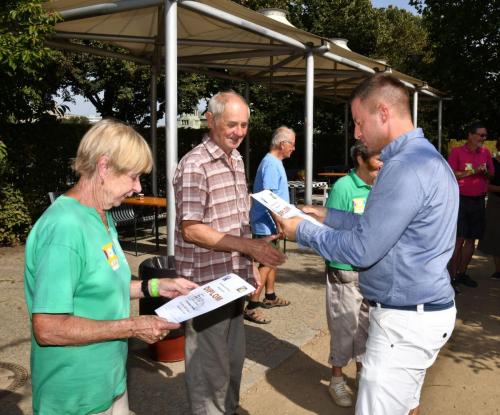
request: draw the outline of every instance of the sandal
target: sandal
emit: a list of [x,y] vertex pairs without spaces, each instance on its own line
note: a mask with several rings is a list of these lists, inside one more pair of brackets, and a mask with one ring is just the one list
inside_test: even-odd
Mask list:
[[243,314],[244,318],[245,319],[254,323],[261,324],[268,324],[272,321],[270,320],[265,318],[265,317],[261,312],[256,309],[245,309]]
[[273,300],[271,300],[264,298],[262,302],[261,303],[261,307],[266,308],[281,307],[290,305],[290,301],[284,299],[279,297],[277,297]]

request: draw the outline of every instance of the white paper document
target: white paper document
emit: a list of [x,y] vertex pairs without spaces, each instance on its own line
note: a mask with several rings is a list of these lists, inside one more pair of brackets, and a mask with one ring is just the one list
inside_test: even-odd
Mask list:
[[213,310],[239,298],[255,291],[255,288],[237,275],[232,273],[217,279],[193,290],[187,295],[176,297],[154,311],[160,316],[166,319],[170,322],[180,323]]
[[289,218],[298,216],[303,218],[319,226],[323,226],[323,224],[312,217],[306,214],[299,209],[293,205],[288,203],[283,199],[271,191],[269,190],[265,190],[251,195],[255,200],[263,204],[267,208],[278,215],[282,216],[284,218]]

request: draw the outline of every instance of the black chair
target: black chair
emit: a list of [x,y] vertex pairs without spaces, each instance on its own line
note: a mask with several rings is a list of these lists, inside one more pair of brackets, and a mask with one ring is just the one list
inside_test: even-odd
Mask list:
[[109,210],[116,228],[124,227],[133,226],[134,233],[135,256],[139,255],[138,254],[137,243],[137,225],[139,221],[139,218],[132,206],[126,204],[115,207]]
[[[141,209],[136,210],[133,206],[124,204],[117,207],[113,207],[110,211],[114,223],[116,228],[133,226],[134,236],[135,256],[138,256],[137,231],[139,226],[151,223],[153,232],[155,228],[155,214],[143,214]],[[157,214],[157,220],[166,218],[166,213]]]

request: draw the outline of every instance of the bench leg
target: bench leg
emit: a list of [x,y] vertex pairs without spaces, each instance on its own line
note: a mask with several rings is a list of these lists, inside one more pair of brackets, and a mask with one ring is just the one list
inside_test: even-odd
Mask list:
[[135,218],[134,221],[134,235],[135,253],[136,258],[138,255],[137,238],[137,218]]

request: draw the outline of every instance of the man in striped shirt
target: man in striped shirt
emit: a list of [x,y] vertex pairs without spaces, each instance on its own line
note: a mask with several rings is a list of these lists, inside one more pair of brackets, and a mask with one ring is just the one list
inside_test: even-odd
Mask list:
[[[200,284],[212,281],[232,271],[245,280],[255,279],[256,284],[261,284],[253,260],[271,267],[284,263],[285,256],[269,244],[275,236],[259,239],[251,239],[249,220],[250,203],[246,183],[243,161],[237,149],[248,132],[249,108],[244,99],[233,91],[217,93],[209,102],[206,116],[210,130],[201,143],[185,155],[178,165],[173,181],[176,204],[176,221],[175,252],[177,273]],[[192,414],[234,414],[238,405],[241,376],[245,352],[245,340],[243,322],[243,301],[241,299],[189,321],[186,325],[186,345],[185,349],[186,383]]]

